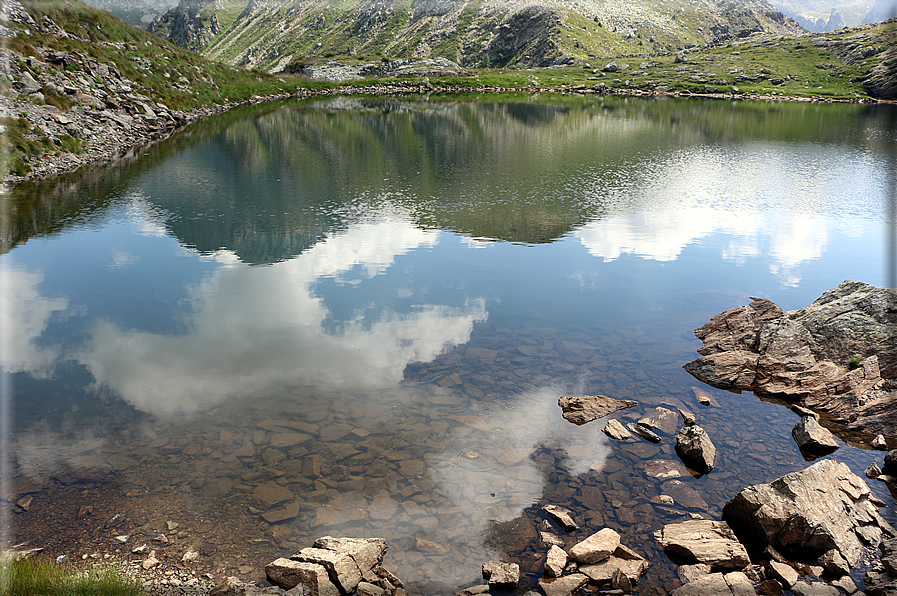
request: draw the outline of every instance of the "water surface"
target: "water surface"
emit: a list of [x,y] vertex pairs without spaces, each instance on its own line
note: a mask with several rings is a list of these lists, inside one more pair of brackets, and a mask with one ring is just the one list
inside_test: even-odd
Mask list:
[[[194,547],[212,572],[261,579],[262,565],[327,535],[384,536],[391,546],[386,562],[415,594],[448,594],[479,581],[480,564],[495,558],[519,562],[525,575],[521,593],[539,581],[546,550],[539,531],[560,535],[568,546],[607,525],[652,563],[637,593],[665,593],[677,585],[675,568],[653,542],[652,531],[692,513],[715,518],[737,490],[808,466],[789,435],[798,417],[779,404],[710,389],[720,407],[699,406],[693,388],[700,385],[681,369],[700,345],[691,332],[717,313],[765,296],[787,310],[802,307],[847,278],[885,285],[889,146],[895,142],[886,107],[518,96],[464,101],[339,98],[242,110],[194,127],[127,165],[18,189],[6,202],[2,267],[4,344],[0,361],[12,384],[11,463],[5,471],[8,489],[34,496],[31,506],[12,515],[14,541],[35,540],[54,553],[123,552],[166,532],[171,544],[158,548],[174,561]],[[657,474],[657,460],[677,462],[670,434],[660,445],[613,442],[602,434],[603,420],[577,427],[562,419],[556,398],[564,394],[601,394],[640,402],[618,416],[632,421],[659,405],[688,407],[720,448],[715,471],[697,479],[673,464],[690,493]],[[862,449],[863,436],[831,454],[859,473],[882,454]],[[549,502],[571,508],[581,528],[568,535],[540,511]],[[889,504],[881,512],[894,522],[894,498],[875,481],[870,487]],[[103,524],[122,511],[129,521],[112,529]],[[657,497],[678,494],[672,507]]]

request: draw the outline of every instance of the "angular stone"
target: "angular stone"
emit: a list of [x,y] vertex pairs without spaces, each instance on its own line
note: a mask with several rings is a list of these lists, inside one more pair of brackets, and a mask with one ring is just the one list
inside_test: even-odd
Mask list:
[[792,430],[792,435],[801,450],[816,453],[829,453],[835,450],[839,447],[838,443],[829,431],[820,425],[818,421],[814,418],[809,416],[803,416],[800,421],[796,424]]
[[591,580],[602,586],[612,582],[613,576],[616,571],[621,571],[634,586],[646,571],[649,565],[645,559],[627,547],[620,545],[609,558],[596,564],[588,565],[581,565],[579,571],[589,576]]
[[518,564],[514,563],[507,563],[499,561],[491,561],[484,564],[482,570],[483,577],[488,580],[490,590],[493,589],[511,591],[516,589],[519,582],[520,572],[520,568]]
[[544,575],[551,577],[560,577],[569,560],[567,553],[563,549],[558,546],[552,545],[546,556],[545,570]]
[[381,538],[337,538],[326,536],[316,540],[312,545],[316,548],[325,549],[349,555],[354,561],[363,574],[381,565],[383,559],[388,548],[387,542]]
[[655,409],[639,419],[638,423],[651,429],[658,430],[668,435],[674,434],[678,427],[678,416],[673,411],[663,407],[656,407]]
[[708,435],[701,426],[694,425],[685,427],[676,434],[676,452],[686,465],[698,472],[704,474],[709,472],[714,468],[717,450]]
[[327,570],[323,565],[306,562],[301,562],[283,558],[279,558],[265,566],[266,576],[270,582],[284,589],[289,590],[300,586],[304,594],[316,594],[320,596],[339,596],[339,591],[336,586],[331,583]]
[[850,574],[850,566],[835,548],[828,551],[819,558],[818,562],[823,568],[826,575],[834,577],[841,577]]
[[753,586],[744,574],[739,572],[734,572],[727,574],[715,573],[701,577],[675,590],[670,593],[674,596],[757,596]]
[[851,578],[847,574],[845,576],[831,582],[833,586],[841,589],[847,594],[852,594],[857,593],[858,589],[856,585]]
[[696,424],[696,417],[693,413],[686,409],[682,408],[678,408],[679,413],[685,426],[692,426]]
[[653,443],[660,443],[663,439],[655,433],[649,428],[639,423],[627,423],[626,428],[631,432]]
[[897,394],[888,380],[897,378],[897,351],[881,349],[881,338],[897,336],[897,322],[891,314],[897,298],[897,289],[876,287],[861,282],[848,280],[824,294],[808,307],[786,313],[769,300],[754,298],[750,305],[732,309],[715,316],[694,334],[705,343],[698,351],[702,357],[685,365],[685,369],[698,379],[715,387],[733,390],[761,391],[797,401],[810,408],[827,412],[834,418],[846,422],[847,427],[894,438],[897,427]]
[[744,547],[738,540],[726,522],[703,520],[689,520],[681,523],[668,524],[654,533],[656,541],[661,544],[668,555],[675,561],[680,561],[684,564],[704,563],[711,566],[712,570],[740,570],[750,564],[750,560]]
[[794,596],[839,596],[840,594],[839,589],[821,582],[814,582],[810,583],[803,581],[799,581],[791,587],[791,591]]
[[584,424],[595,419],[603,417],[620,410],[636,406],[637,402],[629,400],[619,400],[601,395],[592,396],[561,396],[557,402],[562,409],[564,418],[576,424]]
[[894,529],[881,518],[869,487],[844,464],[826,458],[801,471],[788,474],[768,484],[746,487],[724,506],[723,517],[746,540],[754,541],[760,546],[770,545],[793,560],[812,562],[831,549],[837,549],[851,567],[859,560],[865,542],[878,542],[883,532],[890,536],[896,535]]
[[573,519],[571,512],[567,509],[556,505],[547,505],[541,508],[553,518],[564,530],[570,532],[579,528]]
[[550,545],[563,547],[565,543],[563,539],[549,532],[539,532],[540,539],[541,543]]
[[362,573],[353,559],[347,554],[319,548],[304,548],[298,553],[290,557],[291,561],[298,562],[313,563],[325,567],[332,581],[344,592],[351,593],[362,579]]
[[632,591],[633,587],[633,583],[630,579],[622,570],[618,568],[613,573],[611,580],[611,588],[614,590],[618,590],[624,593],[628,593]]
[[865,471],[866,477],[872,479],[878,478],[882,474],[881,470],[874,461]]
[[620,545],[620,536],[617,532],[610,528],[605,528],[573,546],[569,551],[570,557],[580,563],[589,564],[594,564],[609,558],[616,550]]
[[887,450],[887,443],[885,438],[882,434],[878,434],[873,440],[871,444],[874,449],[879,450]]
[[627,440],[632,436],[623,424],[618,419],[610,419],[602,430],[610,438],[617,440]]
[[385,596],[386,592],[383,588],[367,582],[360,582],[356,588],[356,592],[357,596]]
[[577,573],[550,580],[539,580],[539,586],[546,596],[570,596],[589,581],[589,577],[581,573]]
[[698,564],[688,565],[683,565],[679,566],[677,572],[680,579],[683,583],[689,583],[703,576],[708,575],[712,572],[710,565],[699,563]]
[[784,587],[789,588],[799,580],[799,573],[792,567],[788,564],[776,561],[771,561],[769,565],[770,572],[770,576],[781,582]]

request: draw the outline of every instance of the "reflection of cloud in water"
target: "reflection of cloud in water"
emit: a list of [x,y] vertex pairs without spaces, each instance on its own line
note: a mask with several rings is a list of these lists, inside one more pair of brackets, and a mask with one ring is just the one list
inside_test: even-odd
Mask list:
[[766,257],[771,271],[788,287],[800,283],[800,266],[823,255],[833,231],[842,229],[854,236],[861,236],[878,222],[873,202],[864,206],[859,218],[845,217],[841,210],[842,198],[833,195],[833,190],[855,182],[859,193],[875,194],[878,182],[868,180],[849,165],[833,161],[826,156],[801,164],[786,147],[770,146],[720,153],[710,149],[685,152],[649,167],[629,185],[615,191],[626,199],[614,202],[619,206],[606,216],[583,227],[575,233],[591,254],[611,262],[626,253],[657,261],[675,261],[687,245],[716,234],[725,234],[733,237],[721,251],[723,259],[742,264],[749,258]]
[[46,378],[57,360],[57,350],[53,348],[46,349],[38,345],[37,341],[45,330],[53,313],[64,311],[68,308],[68,300],[61,298],[52,299],[42,296],[37,289],[43,278],[42,274],[23,270],[15,267],[4,267],[0,273],[0,333],[2,340],[0,347],[0,365],[8,372],[28,372],[38,378]]
[[368,278],[384,272],[397,256],[417,248],[434,246],[439,232],[420,230],[403,221],[388,219],[364,223],[327,238],[296,259],[268,267],[227,266],[218,270],[193,290],[193,312],[185,335],[167,335],[126,329],[107,321],[96,322],[90,342],[74,356],[89,369],[99,384],[110,387],[138,409],[159,415],[196,411],[222,401],[227,396],[275,383],[304,381],[333,385],[379,385],[399,382],[408,361],[428,361],[450,347],[468,341],[474,322],[486,319],[485,300],[476,298],[459,307],[425,304],[404,315],[384,309],[373,322],[363,322],[360,316],[343,324],[339,336],[326,333],[321,324],[331,315],[324,301],[313,292],[315,283],[326,276],[340,281],[345,274],[360,264]]
[[[494,522],[505,522],[520,517],[525,509],[539,502],[548,482],[534,457],[543,449],[566,451],[565,470],[574,476],[593,470],[601,470],[610,451],[608,440],[599,430],[603,424],[601,420],[582,426],[576,426],[563,419],[556,399],[563,393],[549,387],[538,389],[514,398],[512,409],[497,409],[464,419],[468,426],[456,429],[454,445],[462,445],[461,449],[453,449],[428,463],[429,471],[454,506],[464,510],[469,520],[468,526],[472,532],[483,532]],[[449,544],[453,538],[436,536]]]

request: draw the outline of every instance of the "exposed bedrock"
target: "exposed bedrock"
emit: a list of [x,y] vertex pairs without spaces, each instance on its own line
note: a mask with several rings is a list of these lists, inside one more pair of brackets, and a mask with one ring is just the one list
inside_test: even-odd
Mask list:
[[752,297],[753,303],[720,313],[694,333],[705,345],[698,350],[702,357],[685,365],[685,369],[697,379],[715,387],[730,390],[747,390],[800,402],[812,409],[825,412],[851,429],[874,435],[882,433],[893,448],[897,441],[897,289],[883,288],[856,281],[845,281],[819,298],[806,308],[785,312],[770,300]]

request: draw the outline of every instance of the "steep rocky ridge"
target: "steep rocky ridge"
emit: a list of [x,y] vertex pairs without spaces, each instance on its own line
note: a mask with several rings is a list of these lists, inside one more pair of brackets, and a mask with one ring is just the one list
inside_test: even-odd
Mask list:
[[[392,57],[444,57],[467,66],[504,66],[514,64],[545,66],[578,58],[614,55],[645,55],[744,36],[753,32],[798,33],[801,28],[765,0],[747,0],[737,3],[722,0],[668,1],[644,0],[634,3],[558,0],[347,0],[338,4],[324,0],[250,0],[233,23],[233,5],[224,0],[186,5],[186,0],[174,10],[180,17],[165,15],[162,20],[189,20],[189,15],[201,14],[209,24],[206,33],[193,28],[193,39],[213,39],[202,50],[206,56],[226,62],[275,72],[305,58],[330,54],[385,55]],[[215,16],[223,31],[216,36],[211,17]]]

